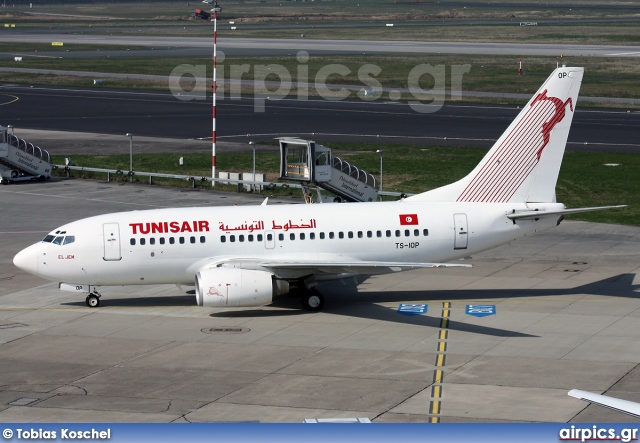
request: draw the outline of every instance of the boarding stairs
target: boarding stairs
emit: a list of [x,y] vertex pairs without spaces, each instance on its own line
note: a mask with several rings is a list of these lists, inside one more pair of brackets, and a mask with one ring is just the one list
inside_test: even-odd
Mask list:
[[7,128],[0,126],[0,183],[7,185],[12,182],[26,180],[35,180],[42,181],[51,177],[51,172],[53,167],[49,153],[45,150],[35,145],[8,133]]
[[294,138],[279,138],[281,155],[280,174],[281,179],[298,181],[315,185],[330,192],[336,196],[332,201],[369,202],[377,200],[378,195],[375,178],[370,174],[331,154],[330,148],[317,144],[313,141]]

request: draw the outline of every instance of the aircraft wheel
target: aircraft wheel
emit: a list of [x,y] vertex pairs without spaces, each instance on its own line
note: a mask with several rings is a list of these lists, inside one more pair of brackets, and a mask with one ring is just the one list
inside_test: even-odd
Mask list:
[[321,311],[324,305],[324,298],[321,293],[314,289],[313,289],[306,294],[302,296],[301,301],[303,308],[309,311],[313,312],[317,312]]
[[87,306],[92,308],[97,307],[98,307],[100,302],[98,297],[96,295],[92,294],[90,294],[90,295],[86,297],[86,302]]

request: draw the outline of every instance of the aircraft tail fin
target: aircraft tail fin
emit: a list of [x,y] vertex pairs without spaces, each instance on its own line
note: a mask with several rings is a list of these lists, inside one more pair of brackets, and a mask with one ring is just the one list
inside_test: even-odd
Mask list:
[[534,203],[555,202],[555,188],[583,75],[584,68],[563,67],[556,68],[482,160],[470,174],[455,183],[407,198],[408,201],[447,201],[501,203],[512,202],[530,202]]

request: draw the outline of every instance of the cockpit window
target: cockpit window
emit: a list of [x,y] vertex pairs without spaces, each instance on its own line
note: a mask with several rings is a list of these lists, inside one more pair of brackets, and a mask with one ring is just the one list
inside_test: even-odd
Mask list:
[[75,240],[75,236],[69,235],[67,235],[64,240],[63,245],[65,245],[73,243]]
[[59,245],[61,245],[64,238],[64,236],[56,236],[52,243]]
[[42,241],[44,242],[51,243],[55,237],[54,235],[47,235]]

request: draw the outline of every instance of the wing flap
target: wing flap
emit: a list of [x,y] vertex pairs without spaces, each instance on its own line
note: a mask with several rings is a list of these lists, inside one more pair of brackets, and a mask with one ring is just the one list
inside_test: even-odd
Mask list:
[[267,261],[259,262],[259,266],[275,270],[299,270],[306,269],[311,270],[315,273],[333,274],[344,273],[376,274],[405,271],[406,270],[422,268],[437,268],[460,267],[469,268],[473,265],[463,264],[437,263],[414,263],[392,262],[368,261],[273,261]]

